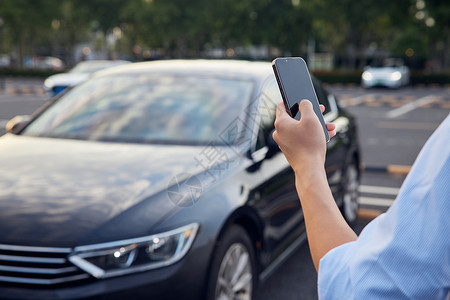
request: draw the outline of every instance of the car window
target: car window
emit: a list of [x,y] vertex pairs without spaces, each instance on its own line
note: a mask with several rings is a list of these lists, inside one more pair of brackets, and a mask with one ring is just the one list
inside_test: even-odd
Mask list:
[[137,75],[125,74],[123,75],[105,76],[92,79],[72,90],[45,111],[24,130],[25,135],[92,140],[194,144],[206,144],[212,142],[228,144],[236,141],[224,141],[220,133],[239,116],[252,97],[254,83],[248,80],[192,76],[194,75],[178,76],[167,74],[149,74]]
[[276,107],[278,103],[282,101],[282,98],[277,84],[275,79],[269,78],[269,79],[262,88],[260,100],[258,107],[258,111],[261,118],[257,140],[256,145],[256,150],[260,149],[266,145],[266,140],[268,136],[274,128],[274,123],[276,115]]
[[316,93],[319,103],[325,106],[325,108],[324,115],[325,115],[331,111],[330,103],[329,102],[328,98],[328,94],[324,88],[323,89],[322,85],[317,79],[313,78],[313,83]]

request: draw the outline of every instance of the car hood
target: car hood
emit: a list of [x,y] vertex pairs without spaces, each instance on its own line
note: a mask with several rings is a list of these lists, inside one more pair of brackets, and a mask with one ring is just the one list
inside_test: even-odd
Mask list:
[[19,136],[8,134],[0,138],[0,227],[2,231],[0,243],[74,246],[78,244],[106,241],[113,239],[130,238],[130,231],[134,235],[148,235],[151,229],[159,220],[178,207],[167,198],[167,189],[175,174],[182,174],[197,169],[195,157],[203,147],[156,145],[121,144]]
[[74,86],[88,79],[90,75],[89,73],[62,73],[60,74],[56,74],[51,76],[46,80],[50,80],[53,84],[53,86]]

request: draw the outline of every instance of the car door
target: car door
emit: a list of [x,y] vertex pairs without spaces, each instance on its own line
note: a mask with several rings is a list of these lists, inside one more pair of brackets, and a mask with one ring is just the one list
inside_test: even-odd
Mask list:
[[331,139],[327,146],[327,154],[325,166],[329,185],[335,197],[340,187],[341,182],[342,172],[346,163],[349,138],[347,133],[349,121],[347,117],[343,115],[339,112],[335,97],[325,89],[319,81],[314,78],[313,82],[319,102],[325,106],[324,117],[325,121],[335,123],[336,127],[336,136]]
[[264,223],[264,228],[263,232],[264,238],[263,253],[262,257],[263,263],[269,263],[290,246],[295,240],[299,238],[304,231],[303,215],[301,209],[300,203],[295,186],[295,178],[294,173],[281,151],[273,140],[272,136],[276,111],[276,106],[282,99],[275,80],[272,75],[262,87],[258,109],[261,117],[255,148],[252,155],[256,162],[253,167],[253,176],[258,179],[258,183],[253,190],[254,200],[253,204]]

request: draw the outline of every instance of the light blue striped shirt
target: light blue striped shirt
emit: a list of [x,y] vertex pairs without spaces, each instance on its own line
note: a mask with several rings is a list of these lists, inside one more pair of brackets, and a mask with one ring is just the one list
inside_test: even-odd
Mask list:
[[331,299],[341,300],[354,299],[362,300],[369,299],[417,299],[424,300],[431,299],[450,299],[450,114],[425,144],[404,183],[395,201],[388,211],[375,219],[366,226],[356,241],[342,245],[331,250],[320,261],[318,276],[318,292],[320,300]]

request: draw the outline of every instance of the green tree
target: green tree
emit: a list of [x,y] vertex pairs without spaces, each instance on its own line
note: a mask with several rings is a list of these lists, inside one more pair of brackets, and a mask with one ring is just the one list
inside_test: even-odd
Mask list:
[[18,62],[22,64],[24,56],[47,53],[66,54],[66,61],[73,63],[75,45],[92,39],[94,34],[102,33],[103,49],[107,49],[106,37],[113,32],[124,33],[120,43],[121,50],[136,60],[140,59],[137,45],[147,49],[164,49],[166,57],[200,57],[209,49],[219,47],[224,49],[253,45],[280,50],[270,55],[307,55],[308,41],[315,41],[316,50],[333,53],[342,59],[344,67],[352,69],[361,68],[370,57],[388,55],[405,56],[406,52],[412,60],[418,57],[434,61],[437,69],[449,68],[450,60],[450,6],[444,0],[362,0],[358,1],[344,0],[339,1],[325,0],[304,1],[300,0],[129,0],[62,0],[57,2],[50,0],[0,0],[1,32],[0,52],[11,51],[18,53]]
[[83,41],[89,35],[89,31],[92,27],[92,23],[89,8],[84,5],[80,5],[81,1],[73,0],[64,0],[59,2],[58,8],[59,12],[58,17],[52,21],[52,30],[51,34],[55,36],[54,43],[55,48],[62,48],[66,54],[65,60],[70,66],[77,62],[74,61],[75,53],[75,45]]
[[17,63],[19,67],[23,67],[23,62],[25,55],[34,55],[37,44],[41,41],[47,42],[49,40],[46,37],[51,25],[51,21],[57,14],[57,9],[54,5],[53,1],[49,0],[38,0],[34,1],[20,0],[2,0],[0,3],[0,16],[3,21],[3,26],[2,39],[10,39],[12,50],[17,53]]
[[425,1],[421,0],[416,0],[416,6],[417,10],[416,17],[419,12],[422,11],[424,16],[419,23],[422,27],[425,26],[426,35],[430,48],[430,57],[433,62],[433,68],[437,71],[441,71],[450,68],[450,5],[448,1],[440,0],[429,0]]
[[369,47],[381,49],[388,47],[390,42],[396,37],[408,20],[409,0],[400,0],[396,1],[386,0],[380,0],[376,1],[368,0],[353,1],[349,0],[336,1],[326,0],[318,0],[313,3],[314,10],[317,12],[313,22],[314,30],[322,43],[328,44],[329,49],[333,52],[338,53],[347,58],[345,61],[345,67],[353,69],[358,67],[362,67],[366,60],[367,50]]

